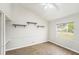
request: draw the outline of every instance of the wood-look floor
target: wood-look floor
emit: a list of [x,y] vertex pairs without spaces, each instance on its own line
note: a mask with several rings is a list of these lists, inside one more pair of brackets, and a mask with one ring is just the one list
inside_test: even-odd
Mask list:
[[58,46],[52,43],[48,42],[44,43],[43,43],[31,46],[18,49],[10,51],[7,51],[6,54],[9,55],[79,55],[77,53],[73,52]]

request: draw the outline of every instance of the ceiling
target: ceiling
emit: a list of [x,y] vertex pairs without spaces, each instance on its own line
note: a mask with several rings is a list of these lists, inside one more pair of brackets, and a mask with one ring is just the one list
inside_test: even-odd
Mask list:
[[[25,3],[21,4],[23,7],[27,9],[28,8],[29,9],[44,19],[49,21],[53,20],[64,17],[70,15],[74,14],[78,12],[79,12],[79,4],[77,3]],[[49,5],[50,5],[50,6],[49,7]]]

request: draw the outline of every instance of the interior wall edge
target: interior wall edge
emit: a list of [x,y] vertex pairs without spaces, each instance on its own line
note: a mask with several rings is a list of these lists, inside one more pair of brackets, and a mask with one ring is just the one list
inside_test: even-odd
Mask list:
[[15,47],[10,49],[6,49],[6,51],[14,50],[17,49],[27,47],[31,46],[42,43],[47,42],[49,41],[39,41],[41,42],[30,43],[27,45],[19,47]]
[[70,15],[59,18],[57,18],[48,22],[52,23],[50,22],[54,21],[57,21],[61,19],[63,19],[70,18],[74,16],[78,16],[79,14],[79,12],[75,12],[77,13],[70,14]]
[[74,52],[79,54],[79,51],[72,49],[68,47],[66,47],[62,45],[55,42],[49,40],[48,42],[50,42],[59,46],[66,49]]

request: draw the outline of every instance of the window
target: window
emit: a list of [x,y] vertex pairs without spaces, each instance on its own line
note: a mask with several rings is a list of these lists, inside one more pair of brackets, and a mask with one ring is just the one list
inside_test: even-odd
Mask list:
[[68,23],[64,23],[56,24],[56,33],[57,37],[59,37],[63,39],[65,38],[66,39],[73,39],[74,37],[74,22],[66,22]]

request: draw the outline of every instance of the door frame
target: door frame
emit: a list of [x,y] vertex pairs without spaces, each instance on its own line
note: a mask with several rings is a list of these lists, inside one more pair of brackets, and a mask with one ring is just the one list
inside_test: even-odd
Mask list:
[[0,10],[1,16],[1,48],[0,46],[1,50],[1,55],[5,55],[5,46],[6,48],[5,43],[5,14],[1,11]]

